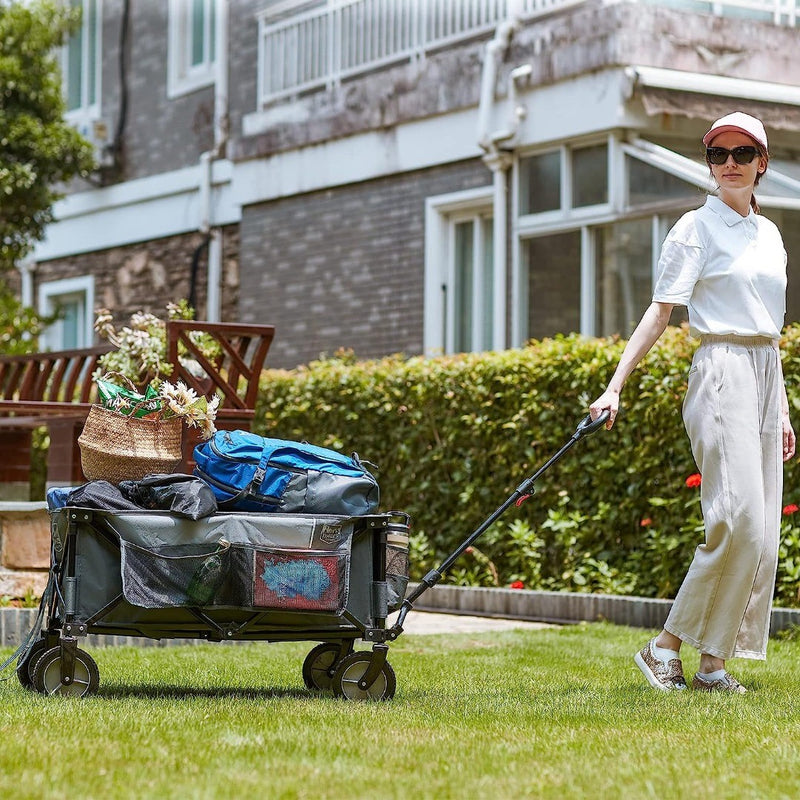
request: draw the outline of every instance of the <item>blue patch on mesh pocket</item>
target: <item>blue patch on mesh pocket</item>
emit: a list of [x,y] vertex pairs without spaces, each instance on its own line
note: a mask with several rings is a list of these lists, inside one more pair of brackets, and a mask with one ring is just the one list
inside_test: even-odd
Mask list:
[[253,595],[254,607],[293,610],[334,612],[339,613],[344,607],[346,599],[346,576],[347,554],[342,552],[274,551],[257,550],[255,554],[254,587]]
[[283,597],[290,598],[301,597],[318,602],[331,585],[331,579],[322,563],[318,560],[296,561],[288,562],[275,559],[265,559],[264,571],[261,577],[264,583],[269,590]]

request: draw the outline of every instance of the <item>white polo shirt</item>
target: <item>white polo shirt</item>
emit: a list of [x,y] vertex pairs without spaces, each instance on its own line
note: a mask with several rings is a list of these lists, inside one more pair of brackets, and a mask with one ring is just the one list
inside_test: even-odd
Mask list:
[[787,257],[779,230],[771,221],[751,210],[745,218],[717,197],[709,196],[703,206],[684,215],[670,231],[663,245],[658,266],[658,277],[653,296],[654,301],[687,306],[692,335],[719,334],[757,335],[778,338],[784,323]]

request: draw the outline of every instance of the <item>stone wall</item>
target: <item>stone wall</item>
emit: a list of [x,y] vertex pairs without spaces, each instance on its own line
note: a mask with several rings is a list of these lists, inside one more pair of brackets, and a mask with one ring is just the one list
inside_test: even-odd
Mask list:
[[[193,258],[205,238],[199,233],[193,233],[38,263],[34,279],[38,287],[49,281],[92,274],[95,279],[95,306],[111,309],[116,323],[127,323],[132,313],[146,310],[164,319],[167,304],[189,297]],[[227,226],[223,232],[222,321],[236,321],[239,283],[239,226]],[[207,247],[200,254],[196,285],[198,319],[204,318],[207,293]]]
[[0,597],[21,598],[31,593],[39,597],[46,586],[50,559],[50,528],[49,517],[44,503],[28,502],[0,502]]

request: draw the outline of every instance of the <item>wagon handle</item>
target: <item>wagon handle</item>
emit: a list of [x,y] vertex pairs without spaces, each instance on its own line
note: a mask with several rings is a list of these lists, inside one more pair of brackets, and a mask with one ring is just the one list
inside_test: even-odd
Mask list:
[[434,587],[441,579],[443,575],[463,553],[469,547],[513,504],[520,503],[533,494],[535,481],[581,439],[602,427],[608,419],[611,413],[605,409],[596,420],[592,421],[590,415],[584,418],[568,441],[543,465],[531,476],[521,483],[505,502],[480,524],[478,528],[454,551],[442,563],[439,567],[428,572],[421,580],[418,586],[403,602],[396,622],[387,632],[387,638],[393,641],[402,632],[405,619],[408,613],[413,607],[414,602],[427,590]]
[[590,414],[585,417],[578,426],[576,430],[576,435],[579,435],[579,438],[593,433],[602,427],[608,420],[610,416],[610,412],[606,409],[593,421]]

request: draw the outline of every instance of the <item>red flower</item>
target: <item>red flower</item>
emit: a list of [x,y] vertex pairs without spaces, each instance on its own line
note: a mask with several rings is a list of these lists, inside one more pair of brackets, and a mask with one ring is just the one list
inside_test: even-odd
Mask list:
[[509,588],[514,589],[524,589],[524,584],[521,580],[517,580],[511,583]]
[[799,510],[800,508],[798,505],[792,503],[785,506],[782,511],[783,515],[789,515],[793,514]]
[[702,478],[700,473],[694,473],[686,478],[685,485],[689,488],[695,488],[701,485]]
[[645,518],[640,521],[640,526],[643,527],[647,527],[651,525],[653,521],[652,519],[648,517],[649,518]]

